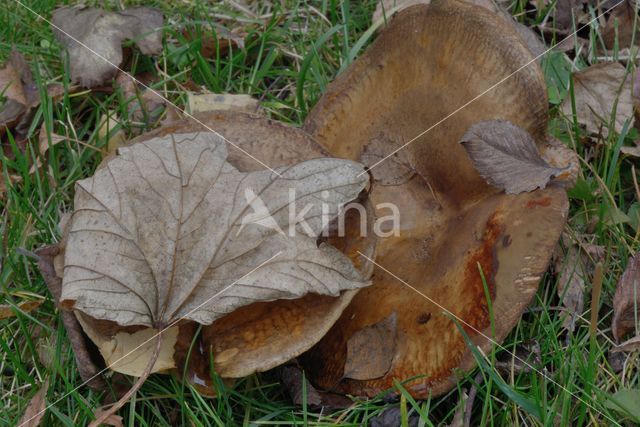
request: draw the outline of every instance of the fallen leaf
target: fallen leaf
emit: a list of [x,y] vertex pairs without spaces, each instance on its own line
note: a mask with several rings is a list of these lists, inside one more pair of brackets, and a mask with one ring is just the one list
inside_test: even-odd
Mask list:
[[[622,3],[615,6],[611,12],[601,33],[605,45],[607,49],[614,49],[616,40],[619,48],[630,47],[634,34],[634,18],[636,14],[634,3],[628,0],[624,0]],[[635,39],[637,43],[639,34],[636,30]]]
[[620,413],[622,413],[630,417],[636,422],[640,423],[640,389],[622,389],[613,394],[608,395],[605,401],[605,406]]
[[640,334],[618,345],[611,350],[613,352],[630,352],[640,350]]
[[[17,309],[22,312],[26,313],[30,312],[41,305],[43,301],[41,300],[34,300],[30,301],[24,301],[17,304]],[[11,305],[6,304],[2,304],[0,307],[0,320],[1,320],[16,316],[16,307]]]
[[397,316],[395,311],[387,317],[379,322],[359,330],[350,337],[347,343],[347,354],[344,369],[344,377],[360,380],[365,380],[382,377],[389,371],[394,356],[396,352],[397,322]]
[[35,427],[39,426],[46,412],[46,395],[49,384],[48,380],[45,380],[41,387],[31,399],[23,415],[17,425],[21,427]]
[[559,272],[557,283],[557,294],[566,310],[562,315],[563,321],[563,328],[571,332],[575,329],[575,323],[576,317],[582,314],[584,310],[584,303],[585,281],[589,280],[584,259],[581,248],[578,245],[570,243],[570,239],[563,239],[567,244],[566,253],[556,257],[555,266],[555,270]]
[[583,5],[588,1],[584,0],[558,0],[553,11],[554,23],[554,28],[561,32],[566,32],[574,29],[574,21],[576,29],[580,27],[578,26],[583,22],[585,18],[590,16],[583,9]]
[[188,42],[200,38],[200,53],[205,58],[215,59],[219,56],[226,56],[231,49],[244,49],[245,43],[246,31],[239,29],[230,30],[218,24],[213,28],[201,28],[197,30],[193,29],[189,31],[184,30],[183,34]]
[[563,169],[552,167],[543,160],[531,136],[524,130],[508,121],[500,120],[491,120],[477,123],[468,130],[460,141],[463,145],[479,174],[490,184],[504,190],[508,194],[515,194],[532,191],[539,188],[544,189],[551,178],[563,172]]
[[[107,160],[92,177],[77,182],[74,208],[65,255],[65,265],[61,301],[65,307],[79,310],[97,319],[110,320],[124,326],[136,324],[160,329],[183,317],[206,325],[238,308],[257,301],[299,298],[309,293],[337,296],[343,290],[360,288],[368,284],[345,255],[329,245],[316,246],[316,239],[324,227],[322,216],[337,217],[341,205],[354,199],[369,181],[361,165],[347,160],[320,158],[281,168],[278,176],[270,170],[242,174],[227,162],[227,145],[212,133],[192,133],[159,137],[120,149],[118,156]],[[305,207],[301,215],[290,215],[290,209]],[[270,212],[270,217],[252,218],[256,213]],[[290,201],[290,191],[298,195]]]
[[132,8],[119,12],[111,12],[83,6],[57,8],[52,15],[53,29],[55,37],[68,50],[72,82],[79,82],[86,87],[92,87],[103,83],[115,75],[117,71],[116,66],[120,66],[123,60],[122,43],[126,40],[133,40],[143,54],[156,55],[162,53],[162,36],[163,16],[161,10],[144,7]]
[[614,314],[612,322],[612,329],[614,337],[619,341],[626,335],[631,332],[638,332],[640,325],[636,325],[636,319],[640,318],[640,253],[638,253],[629,259],[626,269],[617,283],[616,291],[613,300],[613,308]]
[[188,109],[191,114],[210,111],[229,110],[254,113],[259,109],[259,101],[249,95],[239,94],[217,94],[213,93],[201,94],[197,94],[190,92],[188,94]]
[[[122,92],[123,102],[127,107],[128,117],[134,130],[133,133],[137,135],[160,124],[160,120],[166,108],[165,100],[155,91],[146,88],[154,84],[153,79],[150,75],[137,76],[135,81],[128,74],[120,73],[116,79],[115,84]],[[144,85],[137,82],[144,81]]]
[[[631,97],[631,79],[622,65],[616,62],[596,64],[586,69],[573,74],[574,93],[577,121],[585,125],[588,132],[596,134],[602,131],[603,137],[607,137],[609,133],[608,124],[615,106],[616,115],[614,122],[614,128],[617,133],[622,131],[625,121],[633,118],[633,105]],[[573,117],[572,99],[569,93],[561,105],[562,112],[569,117]]]
[[319,393],[303,375],[303,373],[297,366],[283,366],[280,370],[280,379],[285,389],[291,398],[292,402],[296,405],[301,405],[305,404],[311,407],[318,407],[322,406],[322,398]]
[[4,69],[0,70],[0,99],[6,99],[0,108],[0,136],[8,129],[18,127],[18,134],[26,134],[26,129],[30,125],[32,108],[39,104],[39,93],[30,69],[24,57],[18,52],[12,51],[9,59]]

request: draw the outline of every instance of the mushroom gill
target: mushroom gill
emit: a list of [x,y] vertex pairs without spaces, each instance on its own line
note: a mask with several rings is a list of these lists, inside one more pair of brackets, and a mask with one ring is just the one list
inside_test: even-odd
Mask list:
[[[533,297],[567,217],[568,202],[564,189],[552,185],[543,190],[510,196],[485,183],[476,171],[458,141],[472,124],[485,120],[500,119],[514,123],[530,133],[539,147],[546,142],[547,112],[546,89],[541,71],[511,25],[485,9],[455,0],[446,0],[407,8],[393,17],[368,50],[331,84],[303,126],[334,156],[360,160],[371,167],[374,183],[369,197],[379,218],[389,214],[389,203],[398,207],[399,225],[394,235],[388,228],[378,242],[372,286],[359,292],[327,335],[300,359],[310,379],[322,389],[369,397],[393,386],[394,380],[410,380],[406,386],[415,397],[422,398],[446,392],[456,383],[459,370],[469,371],[476,363],[450,315],[454,315],[473,341],[485,350],[505,338]],[[379,346],[351,348],[356,335],[367,328],[381,324],[396,312],[393,352]],[[350,378],[345,366],[379,359],[377,352],[390,353],[389,367],[384,375]],[[495,314],[495,332],[491,330],[490,311]],[[491,310],[485,295],[485,285],[491,300]]]

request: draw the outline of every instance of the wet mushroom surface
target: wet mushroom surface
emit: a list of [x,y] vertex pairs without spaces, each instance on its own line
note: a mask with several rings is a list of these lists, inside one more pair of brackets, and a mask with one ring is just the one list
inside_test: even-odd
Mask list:
[[[361,290],[323,340],[300,358],[310,380],[321,389],[361,396],[373,396],[398,382],[418,377],[404,384],[415,398],[424,398],[446,392],[455,385],[461,371],[469,371],[476,363],[452,316],[478,346],[486,350],[506,337],[534,296],[566,219],[568,204],[565,190],[553,184],[542,190],[508,196],[479,177],[459,141],[473,124],[486,120],[504,119],[528,131],[539,147],[546,144],[547,110],[546,87],[540,70],[512,27],[482,8],[452,0],[410,7],[396,14],[365,53],[331,84],[303,126],[333,155],[361,161],[370,167],[373,183],[370,198],[374,208],[395,205],[399,214],[399,225],[395,231],[381,227],[385,235],[379,239],[371,288]],[[359,332],[381,324],[393,314],[397,315],[395,340],[387,342],[393,349],[373,345],[354,348]],[[375,368],[366,376],[368,361],[377,360],[382,351],[389,367],[383,375]],[[350,377],[344,366],[364,365],[355,379]],[[388,208],[375,209],[378,218],[391,214]],[[495,321],[495,334],[491,333],[491,312]]]

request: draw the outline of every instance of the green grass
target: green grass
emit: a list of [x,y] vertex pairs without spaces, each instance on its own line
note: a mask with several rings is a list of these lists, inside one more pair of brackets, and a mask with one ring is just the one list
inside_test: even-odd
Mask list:
[[[611,424],[607,417],[623,422],[620,414],[606,407],[606,395],[622,388],[640,388],[640,363],[637,353],[628,355],[624,371],[616,374],[609,360],[612,293],[629,257],[640,247],[637,213],[638,202],[632,176],[635,159],[620,155],[620,147],[638,138],[638,132],[629,126],[621,136],[612,131],[608,138],[585,144],[587,134],[570,118],[561,115],[556,105],[573,91],[566,83],[569,73],[597,62],[595,55],[573,61],[561,53],[546,56],[543,66],[550,89],[551,133],[576,150],[584,162],[578,185],[570,194],[572,202],[567,232],[605,248],[605,273],[599,311],[597,340],[589,341],[590,289],[587,282],[585,310],[579,315],[574,333],[568,336],[562,327],[562,313],[553,274],[545,276],[532,306],[503,344],[506,351],[497,349],[447,395],[417,403],[398,382],[399,401],[389,401],[389,393],[368,401],[356,401],[352,407],[335,413],[319,413],[291,405],[273,374],[254,375],[236,382],[232,387],[222,385],[219,399],[204,398],[189,386],[169,376],[153,375],[121,413],[127,426],[166,425],[364,425],[388,407],[400,407],[400,420],[419,415],[421,425],[446,425],[453,420],[461,394],[475,384],[477,388],[472,424],[518,425],[559,425]],[[9,143],[2,158],[2,172],[8,191],[2,202],[0,296],[3,304],[16,304],[28,298],[45,301],[36,311],[0,321],[0,425],[14,425],[43,381],[48,378],[47,402],[57,402],[46,413],[43,425],[84,425],[92,419],[92,411],[101,404],[102,397],[85,387],[75,390],[81,382],[61,322],[34,262],[17,249],[33,250],[59,238],[58,224],[61,214],[71,209],[74,182],[91,174],[104,155],[107,139],[96,130],[106,112],[115,111],[121,119],[112,131],[122,130],[130,135],[146,130],[129,118],[122,92],[84,91],[65,96],[57,103],[44,96],[31,127],[28,144]],[[138,3],[162,8],[169,23],[165,29],[165,50],[155,61],[135,53],[130,68],[137,74],[148,72],[155,76],[154,88],[182,107],[186,103],[185,87],[190,81],[213,92],[246,93],[260,99],[270,118],[300,125],[329,82],[357,56],[373,36],[370,19],[375,1],[263,2],[248,14],[237,8],[211,1],[125,1],[127,7]],[[6,0],[0,11],[0,60],[6,59],[13,48],[23,53],[28,59],[42,94],[50,82],[70,86],[58,46],[48,25],[11,0]],[[201,37],[214,35],[215,25],[235,25],[222,15],[246,20],[245,48],[207,59],[200,54]],[[539,361],[530,361],[545,373],[520,372],[501,378],[495,369],[497,361],[511,360],[508,351],[520,353],[534,342],[540,347]],[[38,152],[37,132],[42,122],[49,131],[68,137],[65,142],[50,148],[44,155]],[[542,23],[548,10],[535,14],[523,14],[528,2],[518,1],[512,9],[524,23]],[[60,2],[54,0],[31,0],[26,3],[46,18]],[[29,174],[30,166],[40,157],[44,166],[38,174]],[[597,27],[589,33],[591,45],[601,43]],[[45,366],[38,355],[48,350],[51,363]],[[8,176],[21,176],[21,183],[11,186]],[[90,1],[85,3],[101,6],[104,2]]]

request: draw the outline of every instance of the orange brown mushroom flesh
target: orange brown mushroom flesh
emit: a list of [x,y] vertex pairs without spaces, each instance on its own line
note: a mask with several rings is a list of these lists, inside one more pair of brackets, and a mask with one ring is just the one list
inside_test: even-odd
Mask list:
[[[517,34],[502,19],[478,7],[452,0],[411,7],[397,14],[364,54],[331,84],[303,126],[331,153],[339,158],[360,159],[372,166],[375,160],[396,149],[514,72],[515,74],[475,100],[386,161],[370,169],[375,180],[369,197],[374,206],[387,201],[398,206],[400,214],[400,235],[379,239],[375,261],[396,276],[376,267],[372,276],[373,285],[359,292],[327,335],[300,359],[310,379],[322,389],[369,397],[393,386],[393,381],[422,377],[405,384],[417,399],[446,392],[457,382],[457,370],[470,370],[476,362],[453,321],[442,312],[444,308],[459,318],[467,334],[486,351],[492,344],[488,337],[500,342],[509,333],[534,295],[565,222],[568,205],[565,190],[554,186],[521,195],[506,195],[485,183],[475,170],[458,141],[470,126],[482,120],[505,119],[528,131],[540,147],[545,142],[548,106],[543,75]],[[395,312],[397,316],[396,348],[387,373],[376,378],[344,378],[348,339],[364,328],[382,321]],[[495,315],[495,336],[491,332],[489,311],[479,267],[486,278]],[[364,361],[379,349],[371,348],[359,356]],[[414,286],[425,298],[401,282]]]
[[[346,291],[339,297],[322,296],[310,294],[299,299],[255,303],[241,308],[207,326],[202,327],[201,342],[194,347],[189,365],[189,376],[197,385],[209,384],[209,355],[213,353],[216,372],[224,378],[235,378],[270,369],[294,358],[317,342],[337,319],[357,291]],[[198,119],[256,158],[273,168],[328,155],[316,142],[303,131],[256,115],[227,111],[196,114]],[[366,279],[374,269],[358,257],[358,251],[365,251],[372,256],[375,246],[375,240],[354,235],[341,243],[341,250],[350,257]],[[83,326],[96,338],[108,340],[118,332],[134,333],[142,328],[138,327],[124,328],[110,321],[98,320],[80,314]],[[175,347],[175,361],[181,376],[197,325],[193,322],[182,322]],[[188,133],[203,130],[201,125],[190,119],[174,123],[143,135],[130,142],[134,143],[173,133]],[[264,167],[239,150],[230,146],[228,161],[242,171],[262,170]],[[347,222],[347,226],[356,230],[359,226],[359,217]],[[121,349],[120,354],[126,354],[128,349]]]

